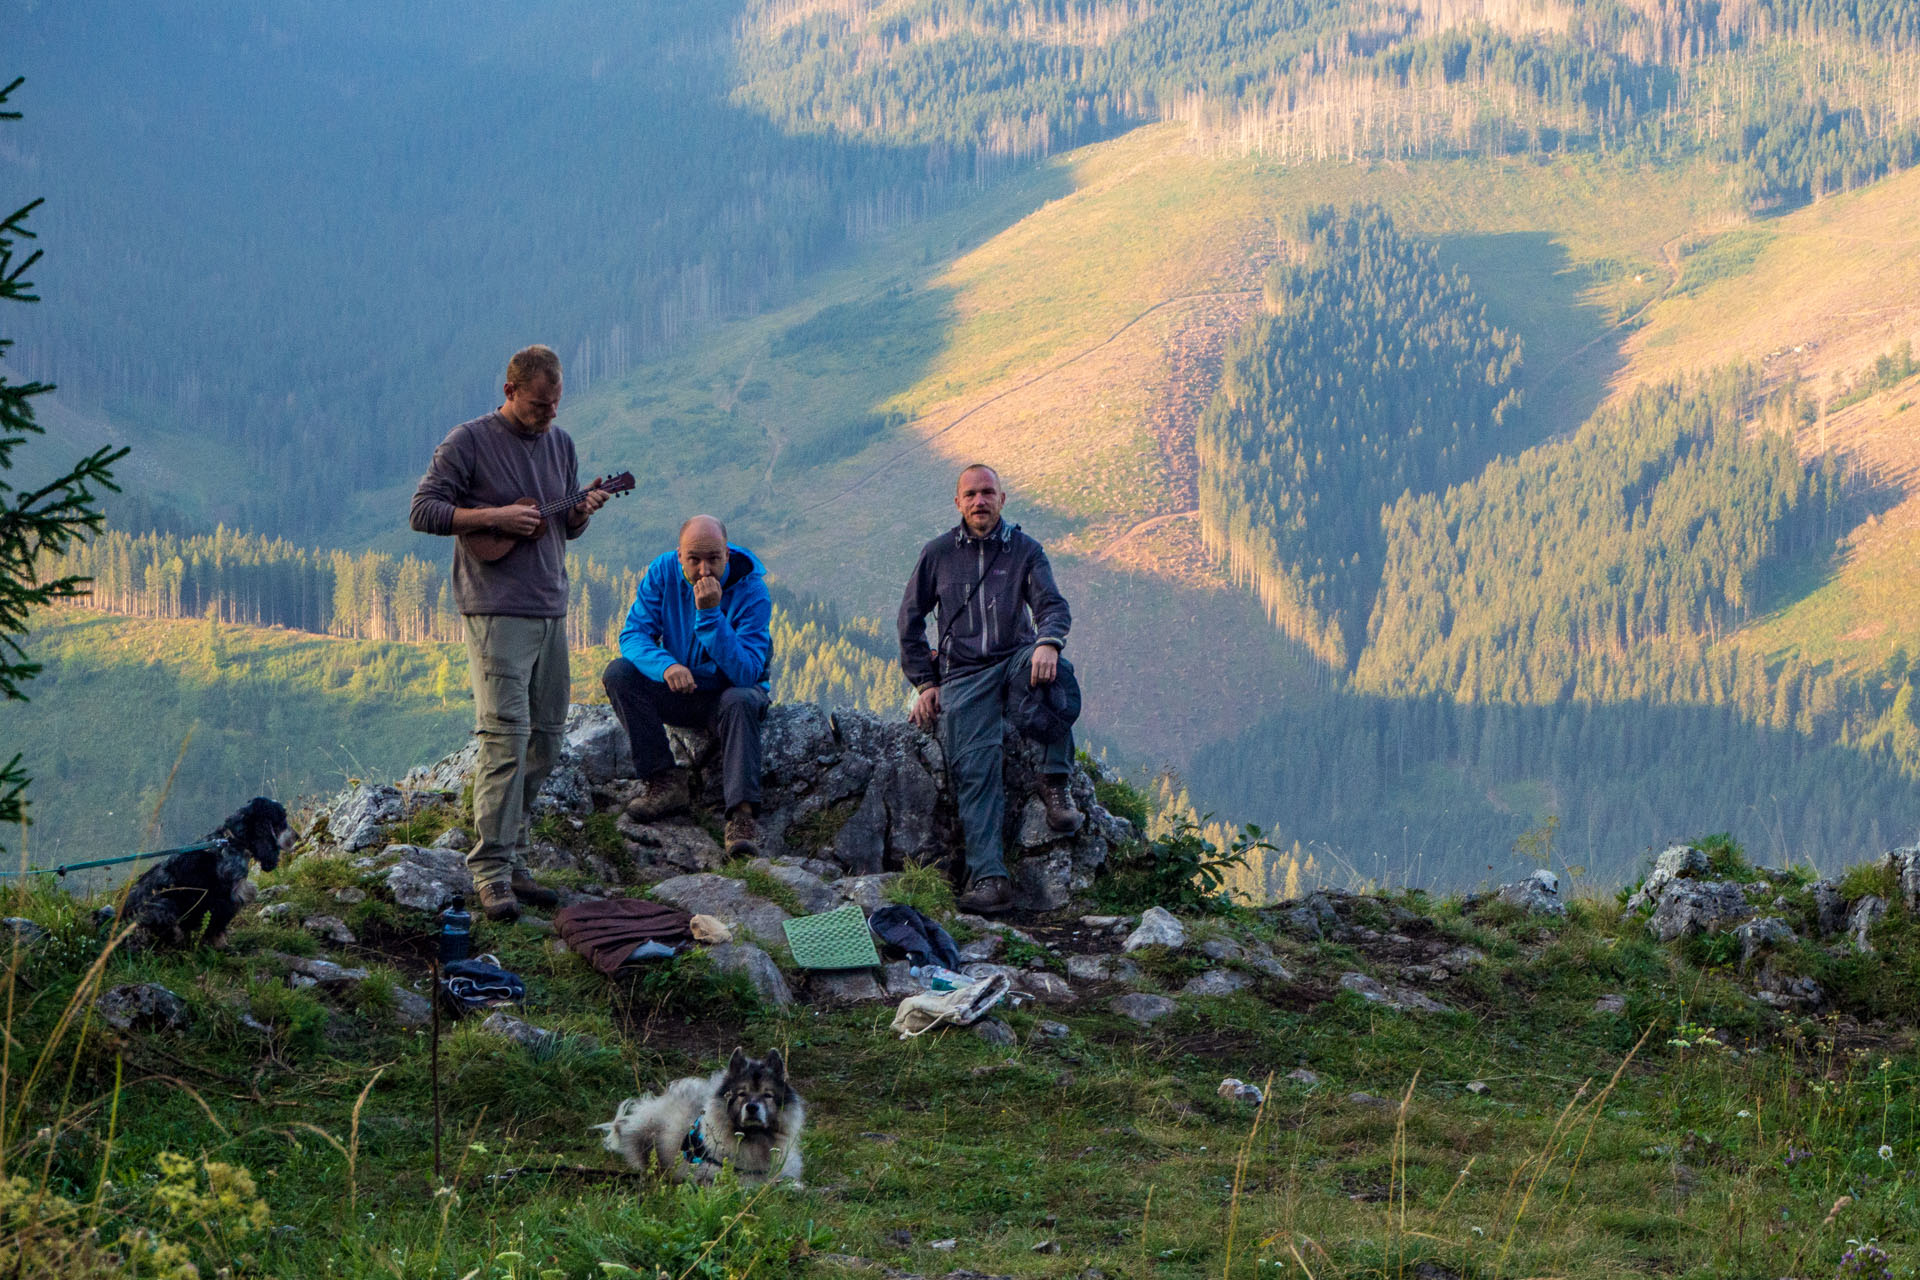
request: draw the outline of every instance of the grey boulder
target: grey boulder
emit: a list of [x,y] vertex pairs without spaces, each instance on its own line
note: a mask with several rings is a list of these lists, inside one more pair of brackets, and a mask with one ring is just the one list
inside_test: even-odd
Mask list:
[[652,897],[697,915],[712,915],[726,923],[742,925],[762,941],[784,941],[783,923],[793,917],[778,905],[752,894],[741,881],[710,872],[678,876],[658,883],[652,888]]
[[749,943],[727,943],[709,948],[708,955],[714,967],[723,972],[744,973],[763,1001],[777,1008],[785,1008],[793,1003],[792,993],[781,971],[765,950]]
[[555,1033],[503,1012],[497,1011],[488,1016],[480,1025],[481,1032],[508,1040],[527,1048],[535,1048],[555,1038]]
[[1669,847],[1656,857],[1654,865],[1638,890],[1628,899],[1627,908],[1636,911],[1655,904],[1659,901],[1668,885],[1678,879],[1697,879],[1708,874],[1710,869],[1709,859],[1704,851],[1690,846],[1675,845]]
[[1868,895],[1855,902],[1848,920],[1847,929],[1855,950],[1864,953],[1874,952],[1870,937],[1873,926],[1888,913],[1888,903],[1876,895]]
[[1147,993],[1131,993],[1114,999],[1110,1007],[1116,1012],[1145,1027],[1178,1011],[1178,1004],[1168,997]]
[[103,1020],[121,1032],[180,1029],[189,1021],[189,1011],[184,1001],[165,987],[152,983],[136,983],[117,986],[99,996],[94,1007]]
[[1665,885],[1647,925],[1649,933],[1658,941],[1670,942],[1683,937],[1723,930],[1755,914],[1742,885],[1728,881],[1719,882],[1675,879]]
[[356,852],[383,843],[386,827],[404,820],[407,814],[405,799],[396,787],[386,784],[364,784],[355,788],[333,810],[329,817],[328,830],[333,841],[345,852]]
[[1920,843],[1890,851],[1885,857],[1885,863],[1894,873],[1898,888],[1910,913],[1920,913]]
[[1356,972],[1346,972],[1337,980],[1340,988],[1358,995],[1364,1000],[1397,1010],[1436,1013],[1450,1012],[1449,1007],[1421,993],[1402,987],[1390,987],[1369,976]]
[[449,905],[456,896],[471,900],[474,892],[473,883],[463,854],[451,849],[402,845],[389,847],[389,852],[399,850],[399,859],[385,872],[385,884],[389,895],[397,905],[429,913],[437,913]]
[[563,742],[563,753],[577,765],[589,786],[603,785],[614,780],[632,776],[632,754],[627,736],[610,706],[605,704],[573,704],[569,709]]
[[1149,907],[1142,916],[1140,925],[1129,934],[1122,945],[1123,951],[1130,953],[1148,946],[1162,946],[1174,951],[1184,947],[1187,941],[1187,931],[1178,919],[1162,907]]
[[1734,933],[1741,943],[1740,970],[1746,972],[1760,953],[1797,942],[1797,934],[1779,917],[1768,916],[1744,922],[1735,928]]
[[1216,997],[1234,994],[1248,986],[1248,979],[1243,975],[1230,970],[1214,969],[1194,977],[1184,986],[1182,994],[1190,996]]
[[1532,873],[1527,879],[1503,886],[1498,892],[1499,901],[1517,907],[1530,914],[1554,916],[1565,916],[1567,907],[1559,895],[1559,878],[1552,870],[1542,868]]

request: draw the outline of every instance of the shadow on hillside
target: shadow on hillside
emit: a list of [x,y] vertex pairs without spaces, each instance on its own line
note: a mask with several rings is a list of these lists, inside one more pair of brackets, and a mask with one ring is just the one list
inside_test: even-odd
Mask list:
[[1525,397],[1521,413],[1512,420],[1507,439],[1495,443],[1496,452],[1509,455],[1580,426],[1604,399],[1609,381],[1624,363],[1621,347],[1629,331],[1609,327],[1605,308],[1581,296],[1590,284],[1589,272],[1571,262],[1564,246],[1548,231],[1527,231],[1442,237],[1436,241],[1441,262],[1464,270],[1494,323],[1518,333],[1524,345],[1519,383]]
[[1514,880],[1539,864],[1515,852],[1516,840],[1556,815],[1551,865],[1608,888],[1634,879],[1651,853],[1673,842],[1725,830],[1741,841],[1757,864],[1808,864],[1829,872],[1876,857],[1911,834],[1918,813],[1911,782],[1885,755],[1821,744],[1802,734],[1749,723],[1734,708],[1660,705],[1644,700],[1603,705],[1459,705],[1445,697],[1400,699],[1334,694],[1305,701],[1197,754],[1187,778],[1196,802],[1236,821],[1259,822],[1283,849],[1297,841],[1319,861],[1322,876],[1454,892]]

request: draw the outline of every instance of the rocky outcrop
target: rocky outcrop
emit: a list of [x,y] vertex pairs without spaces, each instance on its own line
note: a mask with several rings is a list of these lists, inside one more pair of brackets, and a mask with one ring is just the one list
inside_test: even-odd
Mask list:
[[1896,849],[1885,855],[1884,863],[1894,875],[1896,890],[1904,900],[1905,906],[1910,913],[1920,913],[1920,843]]
[[1649,933],[1660,942],[1671,942],[1687,936],[1721,931],[1753,915],[1755,910],[1749,903],[1743,886],[1735,882],[1675,880],[1663,889],[1647,925]]
[[396,905],[429,913],[440,912],[457,897],[471,899],[475,890],[462,853],[448,848],[396,845],[387,847],[383,857],[394,858],[393,864],[385,873],[385,886]]
[[1187,943],[1187,931],[1179,920],[1163,908],[1151,907],[1143,914],[1140,925],[1125,939],[1122,949],[1126,952],[1132,952],[1148,946],[1158,946],[1177,951]]
[[1710,871],[1710,860],[1704,851],[1690,846],[1675,845],[1668,848],[1658,855],[1652,868],[1642,885],[1630,896],[1626,905],[1629,911],[1638,911],[1656,905],[1668,885],[1678,879],[1696,879],[1705,877]]
[[1733,932],[1741,944],[1740,969],[1743,973],[1750,970],[1756,957],[1766,952],[1798,941],[1797,935],[1785,921],[1777,917],[1769,916],[1748,921],[1737,926]]
[[[910,724],[855,710],[828,710],[812,704],[780,704],[771,708],[763,728],[764,793],[759,846],[769,873],[788,883],[807,910],[828,909],[831,900],[876,900],[880,877],[916,863],[958,864],[961,842],[939,743]],[[1076,770],[1068,788],[1088,820],[1079,832],[1063,837],[1036,820],[1037,756],[1022,737],[1008,733],[1004,775],[1010,798],[1004,835],[1018,909],[1041,912],[1063,909],[1085,890],[1116,847],[1138,838],[1132,825],[1096,804],[1091,777]],[[618,812],[632,787],[629,745],[609,706],[576,704],[569,711],[562,755],[535,805],[536,812],[583,819],[593,811]],[[708,831],[689,817],[643,824],[621,817],[617,825],[626,856],[585,855],[555,846],[532,851],[536,868],[564,868],[610,884],[647,884],[714,870],[725,857]],[[426,803],[457,802],[472,773],[478,748],[471,740],[460,751],[409,773],[397,787],[358,786],[322,809],[318,844],[356,853],[383,843],[385,829]],[[434,911],[462,887],[449,859],[425,851],[402,858],[408,870],[390,872],[389,889],[401,904]],[[668,737],[677,762],[690,769],[696,798],[713,814],[721,809],[716,743],[703,732],[674,729]]]
[[1501,902],[1520,908],[1529,914],[1560,916],[1566,915],[1566,907],[1559,895],[1559,877],[1553,871],[1543,868],[1532,873],[1526,880],[1503,886],[1496,895]]
[[383,843],[385,828],[403,820],[408,812],[406,802],[398,788],[385,784],[357,786],[331,809],[327,829],[330,838],[345,852],[355,852]]
[[152,983],[136,983],[117,986],[100,995],[95,1002],[95,1010],[107,1024],[122,1032],[173,1030],[185,1026],[189,1020],[189,1011],[183,999],[165,987]]

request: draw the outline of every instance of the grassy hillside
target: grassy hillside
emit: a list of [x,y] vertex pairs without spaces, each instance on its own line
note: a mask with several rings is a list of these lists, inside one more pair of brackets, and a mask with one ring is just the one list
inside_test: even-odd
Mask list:
[[[1730,933],[1663,946],[1614,901],[1579,900],[1562,919],[1424,896],[1340,899],[1323,918],[1342,940],[1306,941],[1281,913],[1240,911],[1190,923],[1216,951],[1273,944],[1283,973],[1206,962],[1195,947],[1141,951],[1139,988],[1176,995],[1177,1012],[1144,1029],[1112,1007],[1125,984],[1078,981],[1075,1002],[997,1010],[1011,1045],[953,1028],[902,1042],[886,1026],[892,1004],[773,1010],[695,955],[610,983],[533,927],[479,927],[474,941],[526,979],[524,1017],[555,1036],[529,1048],[466,1022],[447,1028],[437,1061],[445,1166],[435,1171],[434,1060],[426,1031],[399,1022],[399,994],[425,985],[426,921],[379,900],[380,882],[336,858],[300,857],[263,880],[293,915],[338,911],[342,889],[371,893],[351,911],[362,939],[334,958],[370,970],[366,980],[304,989],[286,985],[287,965],[317,949],[307,933],[248,914],[225,952],[105,957],[81,906],[49,895],[8,897],[6,911],[44,922],[52,937],[12,962],[8,1028],[18,1057],[4,1088],[10,1202],[39,1208],[0,1219],[0,1249],[25,1248],[27,1274],[121,1275],[78,1263],[105,1244],[136,1260],[164,1241],[208,1275],[592,1278],[635,1275],[730,1280],[966,1272],[1065,1280],[1077,1276],[1369,1279],[1906,1275],[1920,1232],[1911,1190],[1920,1148],[1915,1092],[1913,920],[1897,894],[1868,954],[1786,942],[1765,963],[1819,976],[1833,1016],[1778,1013],[1753,999]],[[591,1130],[623,1097],[717,1065],[734,1046],[781,1049],[809,1106],[804,1187],[676,1189],[627,1179]],[[186,1027],[121,1035],[61,1019],[102,987],[157,981],[184,998]],[[1373,1004],[1342,984],[1369,971],[1397,986],[1408,956],[1445,951],[1455,976],[1425,989],[1446,1006],[1423,1014]],[[1007,951],[1049,968],[1116,945],[1078,926],[1029,921]],[[1178,994],[1204,967],[1249,979],[1226,997]],[[1219,1093],[1228,1075],[1270,1091],[1260,1109]],[[1885,870],[1859,867],[1846,893],[1890,892]],[[1866,1245],[1888,1256],[1893,1272],[1847,1268]],[[1780,891],[1805,904],[1806,888],[1788,874]]]
[[[385,778],[455,749],[471,726],[463,649],[336,639],[283,630],[133,619],[62,610],[38,616],[28,652],[46,668],[28,688],[32,702],[0,705],[0,740],[21,753],[34,781],[25,849],[36,866],[106,856],[198,838],[253,794],[267,794],[287,803],[340,789],[349,777]],[[17,858],[21,833],[10,833],[6,843]]]
[[[197,838],[252,794],[270,794],[288,804],[338,791],[351,778],[387,778],[458,749],[473,723],[464,644],[350,639],[283,628],[131,617],[62,609],[37,616],[29,653],[46,668],[29,687],[31,702],[0,704],[0,741],[21,754],[32,777],[32,825],[23,837],[0,840],[16,859],[23,843],[35,866],[82,860]],[[903,704],[908,692],[893,660],[891,642],[838,619],[830,610],[780,594],[773,618],[773,685],[782,699],[890,710]],[[598,676],[613,652],[606,644],[585,643],[571,656],[574,701],[605,701]]]
[[[868,616],[891,617],[913,544],[951,523],[951,473],[963,460],[987,456],[1003,467],[1014,496],[1008,512],[1048,541],[1080,618],[1075,636],[1093,671],[1131,687],[1093,690],[1090,731],[1140,761],[1181,764],[1197,747],[1284,705],[1287,696],[1324,679],[1204,557],[1197,532],[1193,432],[1218,372],[1219,350],[1251,312],[1280,227],[1311,203],[1378,200],[1407,232],[1438,240],[1443,264],[1467,270],[1493,322],[1518,331],[1528,352],[1519,385],[1539,411],[1524,428],[1536,437],[1572,429],[1604,394],[1624,331],[1608,328],[1660,291],[1664,244],[1727,216],[1728,204],[1712,168],[1639,166],[1584,158],[1290,166],[1210,155],[1191,146],[1179,126],[1159,126],[1053,159],[974,205],[876,242],[796,306],[724,327],[696,350],[571,399],[563,415],[592,471],[633,464],[649,476],[639,495],[600,518],[587,553],[611,561],[650,554],[692,510],[715,510],[793,586]],[[397,488],[363,504],[367,522],[391,526],[405,493]],[[1138,672],[1181,672],[1176,682],[1138,681]]]

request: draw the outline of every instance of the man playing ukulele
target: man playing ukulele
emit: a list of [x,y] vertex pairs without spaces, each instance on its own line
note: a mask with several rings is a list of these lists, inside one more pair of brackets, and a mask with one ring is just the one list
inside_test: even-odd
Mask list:
[[491,538],[456,538],[452,577],[454,600],[463,617],[480,744],[473,785],[477,840],[466,856],[484,912],[491,921],[517,919],[521,901],[554,906],[558,897],[534,881],[524,866],[528,811],[558,757],[571,688],[565,622],[568,600],[565,541],[577,537],[610,494],[590,487],[566,513],[561,531],[548,526],[538,507],[563,500],[577,488],[577,459],[570,436],[552,425],[563,389],[559,358],[550,348],[535,344],[513,355],[507,367],[503,403],[498,410],[453,428],[438,447],[411,501],[410,524],[415,531],[440,535],[504,535],[517,540],[504,554],[476,549]]

